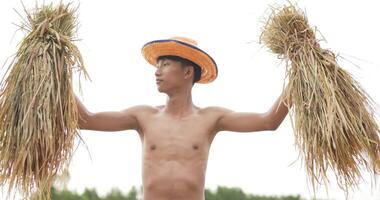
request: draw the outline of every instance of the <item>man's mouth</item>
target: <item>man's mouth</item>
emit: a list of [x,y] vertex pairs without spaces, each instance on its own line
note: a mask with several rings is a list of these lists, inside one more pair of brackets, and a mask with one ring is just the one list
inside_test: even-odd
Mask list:
[[160,79],[156,79],[156,84],[158,84],[162,82],[164,80]]

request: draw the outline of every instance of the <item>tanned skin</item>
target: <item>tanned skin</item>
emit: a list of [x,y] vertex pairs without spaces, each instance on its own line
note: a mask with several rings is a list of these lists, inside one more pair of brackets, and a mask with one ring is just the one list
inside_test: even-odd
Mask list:
[[102,131],[113,131],[136,130],[140,137],[143,149],[142,162],[142,177],[144,200],[204,200],[204,193],[205,177],[209,151],[212,141],[218,132],[223,131],[243,132],[274,131],[282,122],[288,113],[288,108],[281,100],[281,96],[277,99],[271,108],[265,113],[243,112],[237,112],[221,107],[210,107],[200,108],[193,104],[192,97],[192,91],[194,71],[192,66],[183,66],[180,62],[167,59],[158,61],[155,74],[157,87],[159,92],[167,94],[167,99],[165,105],[157,106],[141,105],[135,106],[116,112],[103,112],[93,113],[87,110],[77,97],[77,103],[80,116],[79,123],[80,129]]

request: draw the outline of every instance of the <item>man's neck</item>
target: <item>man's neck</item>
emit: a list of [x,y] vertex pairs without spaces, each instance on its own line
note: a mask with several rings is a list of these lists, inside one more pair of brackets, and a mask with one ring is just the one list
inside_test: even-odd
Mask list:
[[164,107],[164,112],[173,116],[176,117],[180,118],[186,116],[194,112],[194,106],[192,101],[192,97],[191,90],[182,90],[184,91],[180,91],[173,94],[168,94],[168,95],[165,108]]

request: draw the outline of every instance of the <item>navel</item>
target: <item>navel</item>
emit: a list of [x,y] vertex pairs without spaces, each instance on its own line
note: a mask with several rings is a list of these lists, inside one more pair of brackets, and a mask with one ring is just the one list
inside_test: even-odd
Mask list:
[[194,145],[191,147],[195,150],[199,149],[198,148],[198,145]]
[[150,148],[151,150],[155,150],[156,149],[156,145],[151,145]]

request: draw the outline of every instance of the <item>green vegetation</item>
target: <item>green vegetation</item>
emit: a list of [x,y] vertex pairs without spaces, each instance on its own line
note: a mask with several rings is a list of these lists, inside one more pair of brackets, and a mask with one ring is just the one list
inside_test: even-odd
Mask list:
[[300,195],[294,196],[263,196],[247,194],[241,189],[239,188],[227,188],[229,187],[218,186],[215,192],[213,192],[208,189],[205,190],[205,199],[208,200],[301,200],[301,196]]
[[[67,190],[58,190],[54,188],[51,190],[52,196],[52,200],[139,200],[138,196],[139,196],[140,192],[134,187],[132,187],[129,192],[125,194],[118,189],[113,189],[107,194],[103,197],[98,195],[95,189],[87,189],[81,194]],[[207,189],[205,191],[205,200],[301,200],[301,195],[291,196],[262,196],[247,194],[240,188],[232,188],[220,186],[214,191]]]

